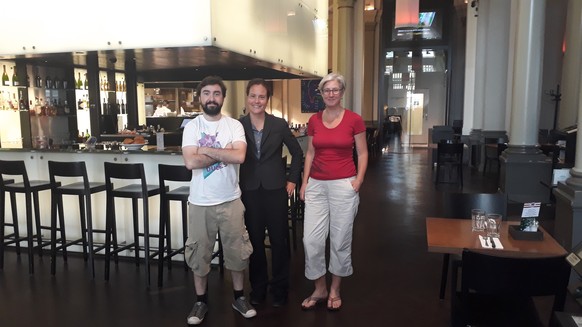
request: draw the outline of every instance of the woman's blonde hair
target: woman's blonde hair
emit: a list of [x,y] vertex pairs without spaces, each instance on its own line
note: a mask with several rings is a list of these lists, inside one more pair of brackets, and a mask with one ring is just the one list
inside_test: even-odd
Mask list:
[[319,91],[323,93],[323,89],[326,83],[330,82],[331,81],[336,81],[340,84],[341,90],[345,90],[345,81],[344,77],[340,74],[336,73],[330,73],[324,77],[320,82],[318,87]]

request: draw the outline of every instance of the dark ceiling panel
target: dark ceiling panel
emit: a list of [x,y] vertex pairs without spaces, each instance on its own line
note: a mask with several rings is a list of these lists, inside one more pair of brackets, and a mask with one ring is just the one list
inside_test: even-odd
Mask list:
[[[169,81],[198,81],[208,75],[217,75],[227,80],[245,80],[257,77],[268,79],[290,79],[313,78],[318,76],[309,74],[277,64],[269,63],[247,56],[213,47],[183,47],[179,48],[160,48],[104,51],[98,51],[98,64],[100,69],[124,71],[127,60],[134,60],[139,82]],[[70,67],[85,67],[87,62],[87,52],[35,54],[14,57],[29,64],[43,66]]]

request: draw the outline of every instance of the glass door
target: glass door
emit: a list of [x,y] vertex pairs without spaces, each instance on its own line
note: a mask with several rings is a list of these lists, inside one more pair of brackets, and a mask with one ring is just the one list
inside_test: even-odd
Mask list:
[[397,139],[405,146],[428,146],[428,129],[435,125],[444,125],[445,121],[447,80],[446,57],[446,50],[427,49],[415,50],[405,49],[407,50],[391,50],[386,53],[385,69],[386,87],[386,99],[384,117],[384,143]]

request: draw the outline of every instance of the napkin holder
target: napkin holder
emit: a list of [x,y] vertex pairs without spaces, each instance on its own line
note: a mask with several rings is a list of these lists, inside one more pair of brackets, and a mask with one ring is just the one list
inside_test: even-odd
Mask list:
[[541,230],[533,231],[523,231],[519,230],[520,226],[516,225],[510,225],[508,229],[510,235],[513,239],[520,240],[535,241],[539,241],[543,240],[543,233]]

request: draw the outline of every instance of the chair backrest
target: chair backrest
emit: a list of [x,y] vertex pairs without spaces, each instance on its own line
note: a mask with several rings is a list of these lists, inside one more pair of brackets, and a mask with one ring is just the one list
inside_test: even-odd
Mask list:
[[49,175],[50,181],[53,186],[57,185],[57,177],[82,177],[84,185],[88,191],[89,186],[89,182],[85,162],[80,161],[76,162],[66,162],[48,161]]
[[143,195],[147,193],[147,186],[145,173],[143,163],[118,163],[104,162],[104,170],[105,176],[106,190],[109,192],[113,190],[113,184],[112,179],[126,179],[124,180],[135,179],[133,180],[139,179],[142,186]]
[[160,189],[164,190],[167,181],[178,182],[190,182],[192,178],[192,171],[188,169],[183,165],[173,165],[159,164],[158,167],[159,181]]
[[503,220],[507,220],[507,195],[500,193],[465,193],[443,192],[441,202],[442,209],[441,214],[443,217],[450,218],[471,219],[471,209],[482,209],[489,213],[498,213],[503,216]]
[[2,177],[3,175],[14,176],[21,176],[23,182],[25,187],[30,187],[30,183],[26,169],[25,162],[21,160],[12,161],[6,160],[0,160],[0,181],[0,186],[4,188],[4,182]]
[[443,161],[456,163],[458,164],[462,164],[463,160],[464,143],[451,143],[439,142],[437,146],[437,162],[443,162]]
[[482,294],[516,296],[546,296],[555,295],[553,311],[563,311],[570,271],[570,266],[565,259],[566,255],[561,256],[537,258],[525,258],[505,257],[476,252],[464,249],[462,259],[461,296],[466,298],[469,292],[474,292]]

